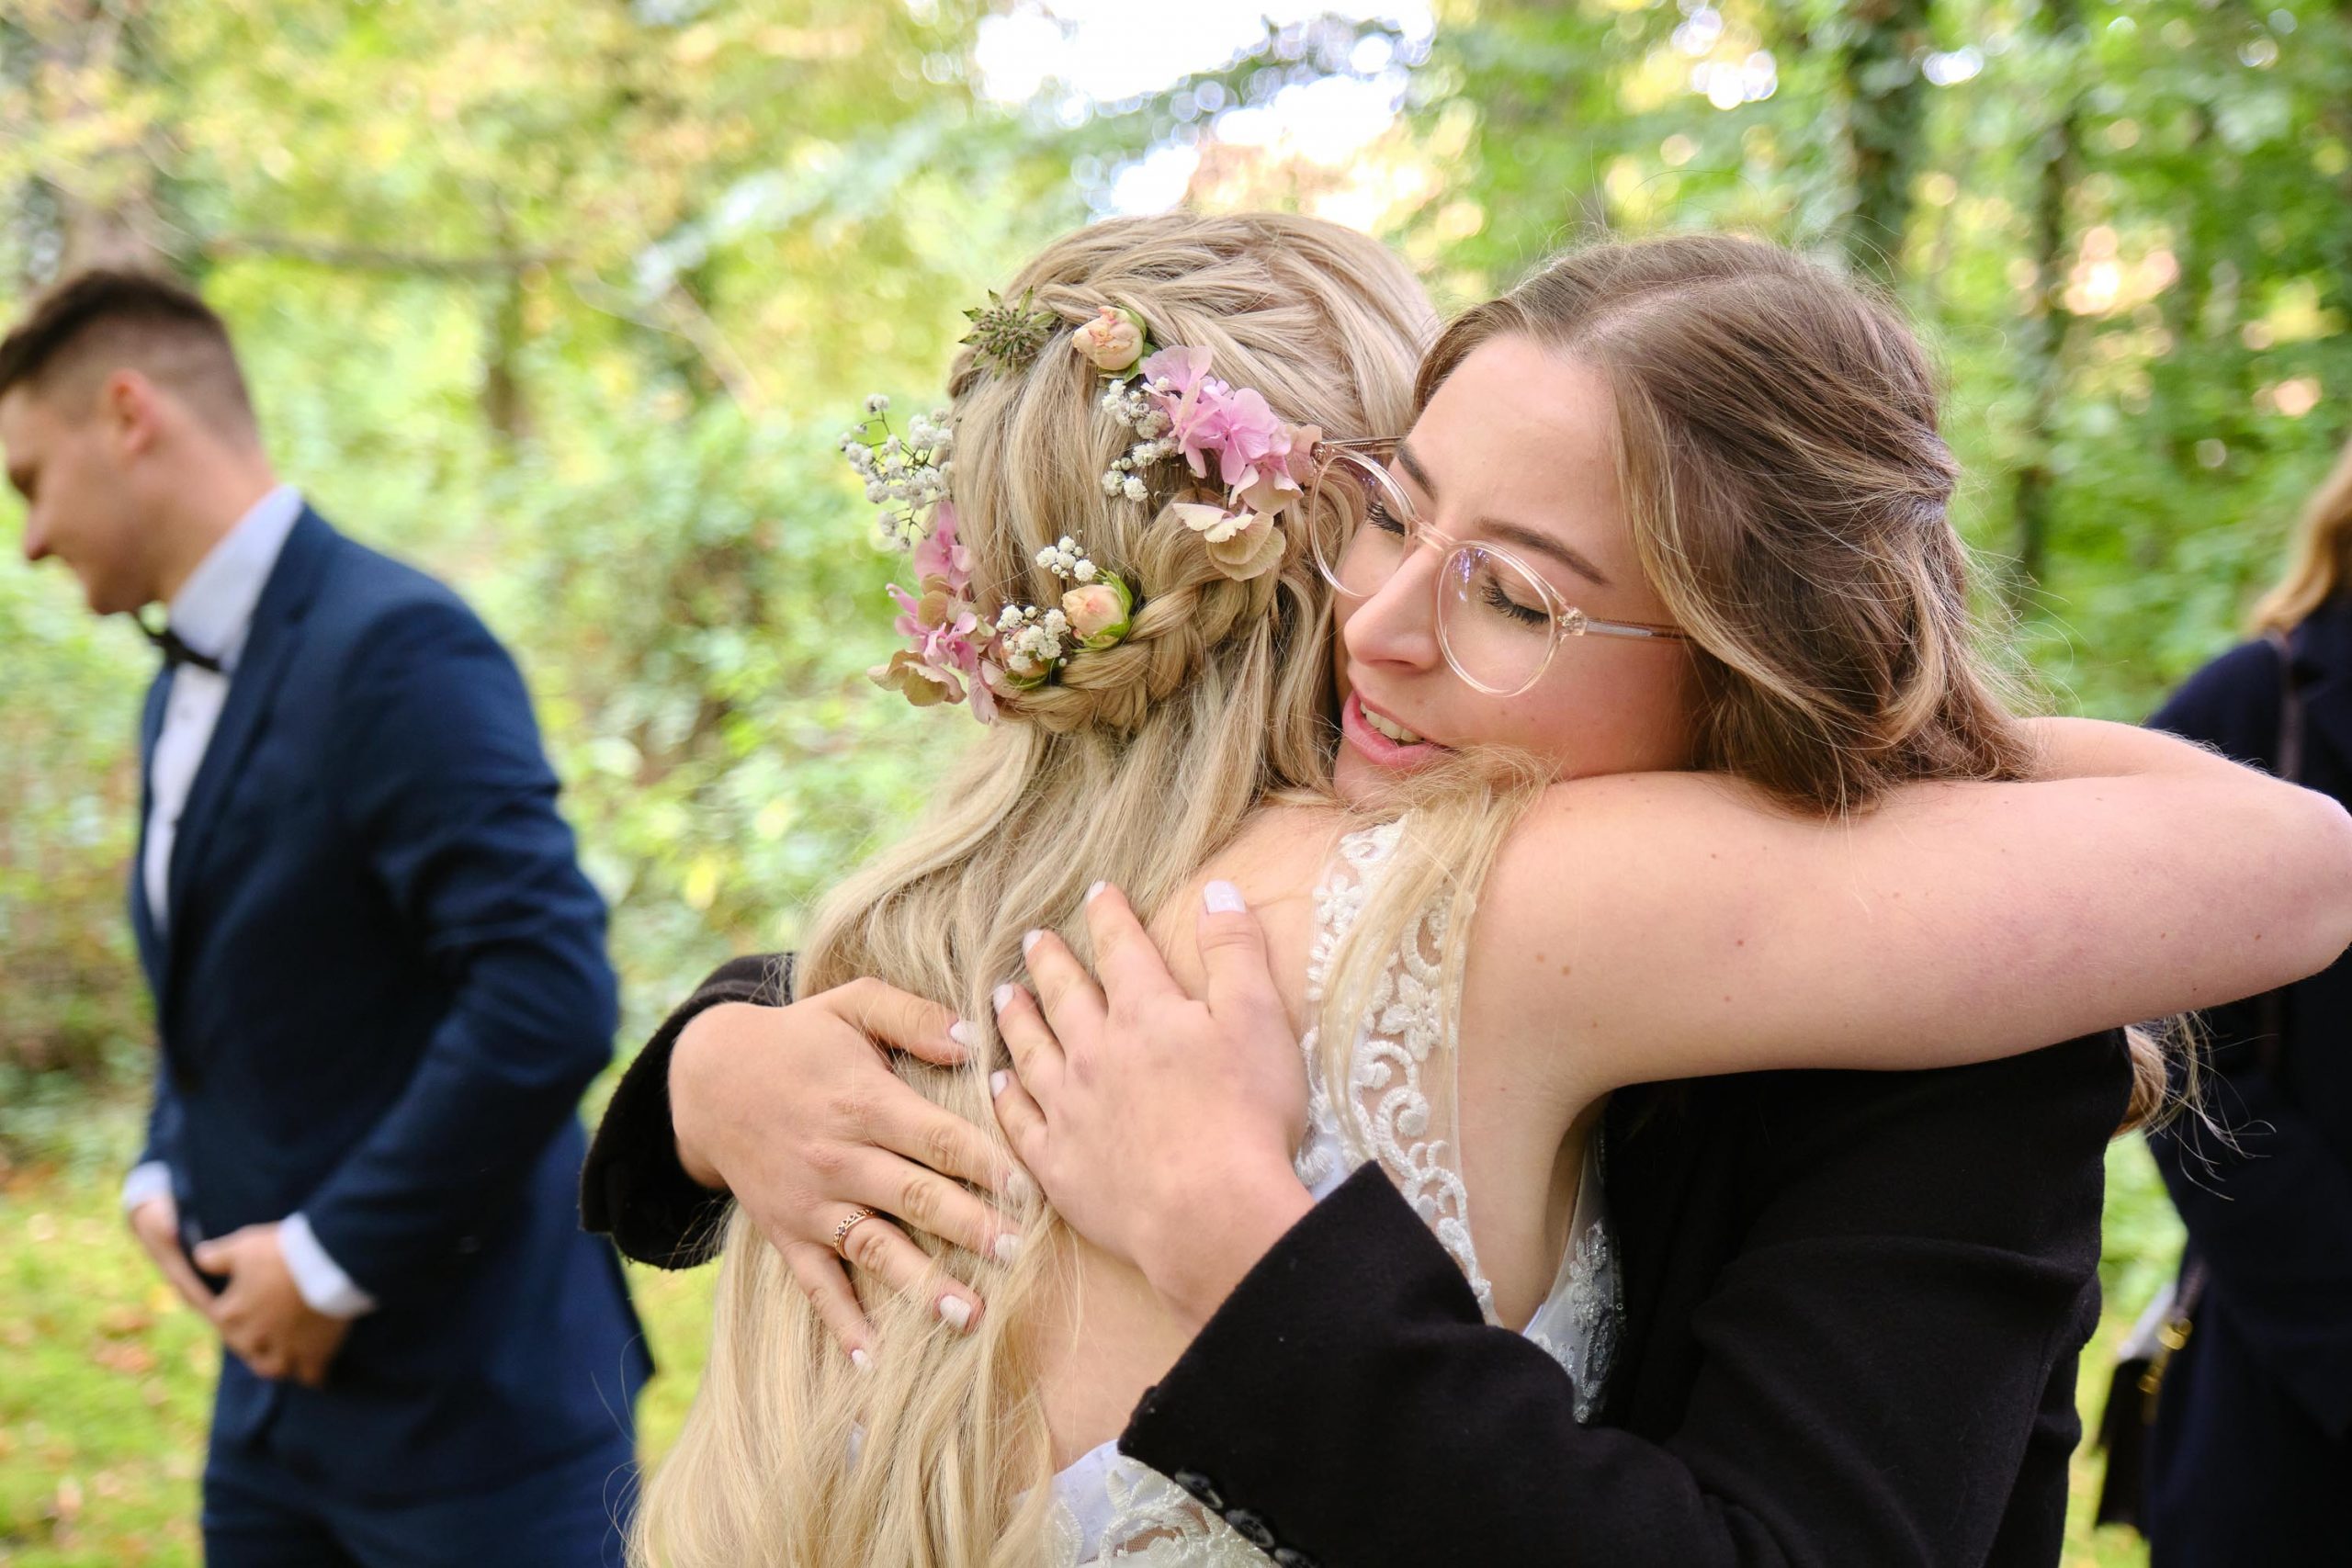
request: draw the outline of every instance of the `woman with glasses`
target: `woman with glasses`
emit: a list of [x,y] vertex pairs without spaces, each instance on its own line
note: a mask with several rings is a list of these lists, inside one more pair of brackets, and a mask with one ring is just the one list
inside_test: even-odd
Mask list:
[[[707,1249],[707,1188],[737,1190],[712,1353],[694,1414],[639,1516],[657,1562],[2050,1562],[2057,1551],[2074,1355],[2094,1315],[2101,1150],[2133,1100],[2133,1055],[2107,1030],[2319,967],[2352,931],[2352,826],[2337,807],[2157,736],[2007,714],[1971,653],[1945,450],[1922,354],[1890,313],[1806,263],[1760,244],[1693,237],[1580,252],[1450,326],[1405,392],[1383,380],[1417,319],[1369,243],[1299,220],[1176,218],[1098,224],[1048,249],[1007,292],[1049,313],[1035,358],[960,360],[953,379],[956,511],[978,624],[1021,628],[1074,547],[1134,593],[1131,620],[991,688],[998,723],[910,841],[848,883],[817,923],[785,1010],[761,965],[721,972],[683,1040],[625,1084],[587,1177],[588,1214],[667,1262]],[[1195,462],[1102,463],[1126,446],[1061,331],[1102,315],[1211,355],[1231,395],[1334,430],[1408,429],[1399,442],[1321,447],[1272,538],[1218,557]]]

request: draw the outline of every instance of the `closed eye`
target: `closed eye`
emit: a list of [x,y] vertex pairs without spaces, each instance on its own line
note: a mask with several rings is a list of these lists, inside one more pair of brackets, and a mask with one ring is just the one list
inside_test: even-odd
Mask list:
[[1549,609],[1523,604],[1514,599],[1490,576],[1480,586],[1481,596],[1488,606],[1525,625],[1540,626],[1550,618]]

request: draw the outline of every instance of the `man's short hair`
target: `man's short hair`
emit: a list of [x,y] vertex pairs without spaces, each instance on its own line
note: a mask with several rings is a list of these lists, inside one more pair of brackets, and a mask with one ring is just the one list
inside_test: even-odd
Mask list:
[[19,386],[45,394],[71,385],[94,396],[97,380],[118,369],[134,368],[180,395],[201,418],[223,434],[249,434],[254,423],[251,400],[225,324],[195,293],[169,278],[134,270],[95,269],[74,276],[48,292],[26,319],[0,341],[0,396]]

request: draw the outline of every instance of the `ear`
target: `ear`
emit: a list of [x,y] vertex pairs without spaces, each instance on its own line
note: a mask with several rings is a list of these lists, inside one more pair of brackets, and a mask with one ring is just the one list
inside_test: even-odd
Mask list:
[[124,368],[109,373],[100,389],[98,412],[124,456],[142,454],[151,449],[159,438],[163,412],[161,393],[154,383],[138,370]]

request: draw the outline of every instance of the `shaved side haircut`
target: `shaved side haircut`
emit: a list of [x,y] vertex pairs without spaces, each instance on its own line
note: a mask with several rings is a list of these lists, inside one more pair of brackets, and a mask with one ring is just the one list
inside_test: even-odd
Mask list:
[[140,271],[99,269],[78,274],[47,293],[25,320],[0,341],[0,396],[21,385],[77,416],[85,411],[104,378],[119,369],[134,369],[173,392],[220,435],[244,442],[257,437],[253,404],[224,322],[196,293],[167,278]]

